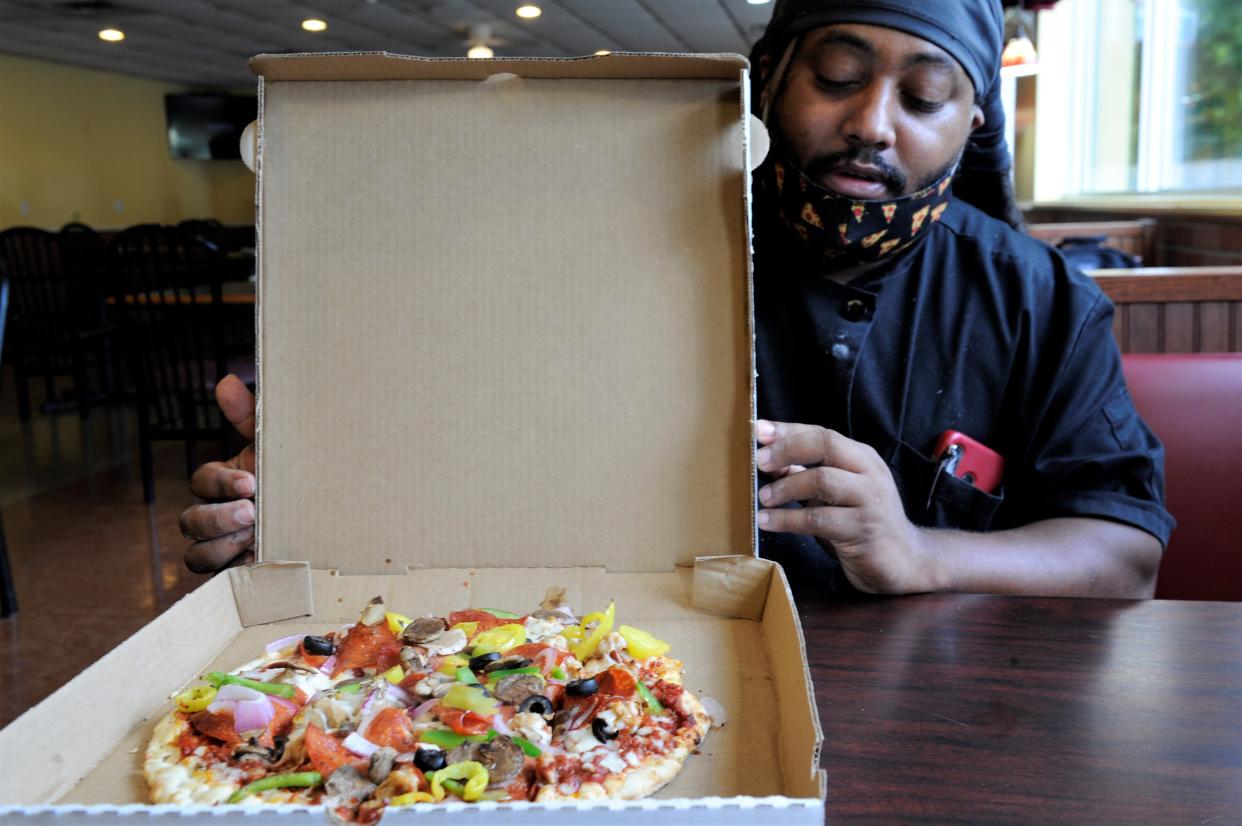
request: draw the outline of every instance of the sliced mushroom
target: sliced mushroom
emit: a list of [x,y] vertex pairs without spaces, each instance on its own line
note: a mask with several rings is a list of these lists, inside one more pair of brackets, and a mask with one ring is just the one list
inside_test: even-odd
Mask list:
[[476,759],[489,771],[489,788],[502,788],[512,783],[524,765],[524,752],[509,736],[500,735],[485,743],[479,744]]
[[531,665],[532,660],[521,657],[512,657],[508,658],[500,659],[488,663],[482,668],[487,673],[503,670],[507,670],[527,667]]
[[296,664],[286,661],[277,661],[262,666],[261,670],[282,669],[295,671],[310,674],[321,674],[319,670]]
[[341,805],[356,805],[370,796],[378,786],[366,778],[352,765],[346,764],[334,771],[326,780],[325,787],[329,795],[337,798]]
[[423,649],[414,647],[408,645],[401,648],[400,657],[403,662],[409,666],[410,670],[419,671],[426,667],[428,660],[426,653]]
[[269,763],[274,763],[280,760],[283,753],[286,740],[284,737],[277,737],[274,742],[274,746],[270,748],[259,744],[255,738],[251,738],[248,742],[238,744],[234,749],[234,756],[238,757],[246,755],[253,755]]
[[360,617],[359,622],[364,625],[369,626],[374,626],[385,620],[385,606],[382,597],[378,596],[373,598],[363,611]]
[[478,750],[482,744],[475,742],[465,742],[451,749],[447,754],[445,758],[445,765],[451,765],[462,762],[478,760]]
[[565,605],[566,588],[558,586],[552,586],[547,589],[544,600],[541,603],[541,610],[550,611]]
[[371,781],[382,785],[392,771],[398,752],[393,748],[385,746],[373,753],[370,758],[368,775]]
[[514,674],[501,678],[492,689],[493,695],[503,702],[518,706],[529,697],[535,695],[542,695],[545,690],[545,684],[543,679],[537,675],[531,674]]
[[431,656],[456,654],[466,647],[468,639],[464,629],[453,629],[444,632],[434,640],[425,644],[426,652]]
[[411,621],[404,630],[401,636],[403,641],[410,644],[423,644],[436,639],[448,629],[447,621],[438,617],[420,617]]

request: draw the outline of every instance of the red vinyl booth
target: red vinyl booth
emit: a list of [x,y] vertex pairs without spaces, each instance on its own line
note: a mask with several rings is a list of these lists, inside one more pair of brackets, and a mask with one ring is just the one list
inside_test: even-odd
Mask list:
[[1192,353],[1184,354],[1123,354],[1123,367],[1131,395],[1140,414],[1164,444],[1166,469],[1166,506],[1178,522],[1162,560],[1155,594],[1156,598],[1242,601],[1242,353]]

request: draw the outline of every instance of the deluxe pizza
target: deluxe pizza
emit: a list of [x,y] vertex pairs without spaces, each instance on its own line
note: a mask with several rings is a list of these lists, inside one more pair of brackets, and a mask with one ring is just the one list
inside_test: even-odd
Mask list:
[[541,608],[526,615],[475,609],[413,619],[388,611],[378,597],[365,608],[357,622],[322,635],[295,635],[271,642],[263,655],[230,672],[211,672],[176,696],[176,707],[157,724],[145,756],[144,770],[154,803],[211,804],[325,804],[336,819],[373,823],[387,806],[434,805],[447,801],[546,801],[568,799],[634,799],[648,796],[672,780],[701,743],[713,721],[700,700],[682,686],[682,663],[669,656],[669,645],[644,631],[616,622],[615,606],[578,618],[551,593]]

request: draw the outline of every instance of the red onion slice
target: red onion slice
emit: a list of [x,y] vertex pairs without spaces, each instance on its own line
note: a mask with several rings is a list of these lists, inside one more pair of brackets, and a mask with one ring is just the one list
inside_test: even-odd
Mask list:
[[292,701],[284,698],[273,695],[268,695],[268,699],[273,703],[278,705],[284,708],[292,714],[296,714],[299,710],[299,706]]
[[492,726],[497,733],[501,735],[511,736],[513,733],[499,712],[492,717]]
[[318,669],[323,673],[330,676],[336,665],[337,661],[336,655],[331,655]]
[[534,659],[534,664],[540,668],[541,672],[545,674],[555,667],[556,662],[557,650],[549,647],[542,650],[539,653]]
[[214,699],[215,703],[226,702],[232,703],[242,701],[255,701],[264,698],[266,695],[254,689],[248,687],[231,684],[225,684],[218,689]]
[[414,701],[407,692],[395,684],[387,683],[387,691],[389,698],[397,701],[406,706],[414,705]]
[[704,709],[711,718],[713,727],[721,727],[728,721],[727,713],[722,705],[715,698],[708,696],[701,696],[700,702]]
[[275,654],[300,642],[306,635],[300,634],[298,635],[287,636],[273,641],[266,646],[265,650],[268,655]]
[[261,700],[247,701],[238,701],[234,706],[234,728],[239,733],[262,729],[266,729],[274,714],[274,708],[264,695]]
[[415,708],[406,711],[412,721],[417,721],[421,716],[429,711],[441,701],[437,698],[433,698],[424,702]]
[[344,740],[342,744],[350,751],[360,756],[369,757],[379,749],[379,746],[367,740],[356,732],[351,732]]

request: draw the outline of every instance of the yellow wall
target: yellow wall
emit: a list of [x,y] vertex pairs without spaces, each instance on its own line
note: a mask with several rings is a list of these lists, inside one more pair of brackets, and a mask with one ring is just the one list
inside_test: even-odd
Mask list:
[[163,97],[165,93],[185,91],[183,86],[119,74],[0,54],[0,228],[24,224],[53,229],[75,219],[98,228],[117,228],[145,222],[174,223],[184,219],[214,217],[229,225],[253,222],[253,177],[240,161],[173,160],[169,155]]

